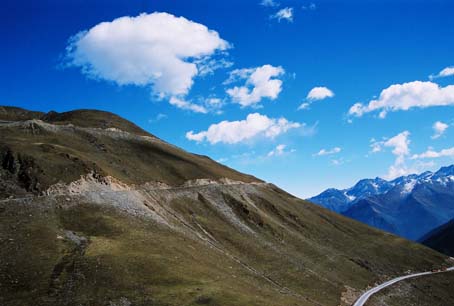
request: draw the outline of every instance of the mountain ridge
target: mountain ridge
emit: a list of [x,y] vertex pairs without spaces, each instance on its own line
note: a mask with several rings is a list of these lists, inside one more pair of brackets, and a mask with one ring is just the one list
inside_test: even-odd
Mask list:
[[[21,119],[0,121],[0,188],[3,197],[0,201],[0,304],[5,306],[40,305],[117,305],[192,306],[201,305],[270,306],[351,305],[355,297],[370,284],[402,274],[407,270],[428,270],[449,265],[448,258],[428,248],[377,230],[295,197],[273,185],[221,165],[205,157],[188,153],[153,136],[139,135],[108,126],[78,126],[78,121],[68,122],[67,116],[54,124],[22,114]],[[104,114],[94,112],[93,119]]]
[[[362,180],[352,187],[344,190],[330,189],[308,200],[344,215],[373,226],[416,241],[424,234],[447,221],[454,216],[454,208],[450,204],[454,199],[454,165],[442,167],[436,172],[427,171],[420,174],[413,174],[388,181],[379,178]],[[416,221],[420,226],[416,228],[412,226]]]

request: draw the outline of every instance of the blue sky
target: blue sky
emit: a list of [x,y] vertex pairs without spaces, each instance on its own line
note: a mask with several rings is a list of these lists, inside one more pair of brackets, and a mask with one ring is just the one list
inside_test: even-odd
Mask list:
[[454,161],[454,41],[454,3],[449,1],[271,1],[262,6],[261,1],[182,1],[67,1],[47,0],[37,1],[5,0],[0,15],[1,48],[0,103],[43,111],[65,111],[81,108],[101,109],[117,113],[165,140],[192,152],[207,155],[232,167],[270,181],[299,196],[311,196],[329,187],[347,187],[363,177],[392,177],[396,175],[435,169]]

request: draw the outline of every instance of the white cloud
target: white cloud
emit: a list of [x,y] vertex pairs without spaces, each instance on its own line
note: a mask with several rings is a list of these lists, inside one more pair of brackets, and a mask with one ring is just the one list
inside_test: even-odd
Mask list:
[[271,151],[267,154],[268,157],[275,156],[279,156],[283,155],[285,151],[286,145],[282,144],[278,145],[277,144],[276,148]]
[[304,124],[289,121],[284,118],[274,119],[258,113],[252,113],[254,114],[249,114],[245,120],[235,121],[223,121],[219,123],[211,125],[208,130],[197,133],[190,131],[185,134],[187,139],[199,142],[206,141],[212,144],[221,143],[233,144],[242,142],[260,136],[272,139],[279,135],[287,132],[288,130],[302,127]]
[[454,76],[454,66],[450,66],[452,67],[447,67],[445,68],[437,74],[435,75],[431,75],[430,74],[429,79],[433,80],[431,79],[446,77],[450,76]]
[[434,135],[430,138],[435,139],[436,139],[442,136],[446,130],[449,126],[449,125],[440,121],[438,121],[433,124]]
[[392,153],[397,156],[399,157],[408,155],[410,151],[409,148],[410,141],[409,137],[411,132],[405,131],[391,138],[384,142],[384,146],[393,148]]
[[343,165],[345,162],[342,158],[340,159],[332,159],[331,162],[332,165],[337,166]]
[[261,5],[267,7],[276,7],[280,5],[279,3],[273,0],[262,0],[260,4]]
[[232,98],[233,102],[240,104],[242,107],[255,106],[264,98],[268,98],[275,101],[282,89],[282,80],[276,78],[286,73],[281,66],[276,67],[269,65],[265,65],[260,67],[243,69],[238,69],[231,72],[229,79],[224,82],[225,85],[242,79],[246,79],[245,85],[241,86],[236,86],[226,90],[227,94]]
[[[156,12],[151,14],[142,14],[136,17],[121,17],[109,22],[103,22],[72,37],[68,46],[66,55],[67,61],[70,66],[80,67],[82,73],[92,78],[114,82],[119,85],[130,85],[151,87],[153,93],[161,97],[176,97],[180,99],[188,93],[192,86],[196,76],[210,73],[217,68],[230,65],[225,60],[217,61],[212,58],[218,53],[226,50],[230,47],[229,43],[221,38],[218,33],[201,24],[169,14]],[[189,106],[192,110],[201,112],[201,108]],[[185,105],[174,99],[175,105]]]
[[303,102],[298,108],[298,110],[301,110],[308,109],[313,102],[315,101],[322,100],[328,98],[334,97],[334,94],[329,88],[325,87],[313,87],[309,92],[306,98],[307,102]]
[[271,18],[276,19],[280,22],[281,20],[285,20],[289,22],[293,22],[293,8],[289,7],[287,7],[280,10],[275,14],[271,16]]
[[166,114],[160,113],[158,114],[153,118],[148,120],[149,123],[155,123],[165,119],[169,117]]
[[430,82],[415,81],[413,82],[393,85],[383,90],[378,99],[370,101],[367,106],[360,103],[355,104],[349,109],[349,114],[359,117],[366,113],[380,110],[379,118],[385,118],[388,111],[408,110],[411,108],[423,108],[435,106],[441,106],[454,105],[454,85],[450,85],[445,87],[440,87],[438,84]]
[[194,62],[197,66],[198,70],[198,76],[203,76],[210,75],[214,74],[215,70],[222,69],[226,69],[231,67],[235,64],[234,63],[223,58],[218,59],[214,59],[210,57],[202,57],[204,58],[194,60]]
[[373,137],[370,141],[371,153],[375,153],[383,151],[382,150],[383,142],[376,141]]
[[433,158],[450,157],[454,157],[454,147],[451,148],[442,150],[437,152],[430,148],[425,152],[420,154],[416,154],[412,156],[412,159],[426,159]]
[[337,147],[335,147],[331,149],[321,149],[318,153],[314,154],[314,156],[318,156],[331,155],[336,154],[340,152],[341,152],[341,148]]
[[303,102],[298,108],[298,110],[304,110],[309,109],[311,103],[305,102]]
[[310,100],[314,101],[315,100],[322,100],[328,98],[334,97],[334,94],[329,88],[325,87],[313,87],[315,88],[311,89],[307,96],[307,99]]
[[376,153],[382,151],[384,147],[388,147],[392,148],[392,152],[396,158],[393,165],[392,164],[388,170],[388,174],[384,177],[387,179],[393,179],[400,176],[412,173],[415,170],[409,169],[406,165],[406,158],[410,153],[409,145],[411,141],[409,140],[410,132],[404,131],[389,139],[386,139],[382,141],[376,141],[375,139],[371,139],[371,143],[372,153]]
[[204,114],[208,112],[206,108],[200,105],[195,104],[187,101],[183,99],[176,97],[170,97],[169,102],[170,104],[175,106],[181,109],[188,110],[198,113],[204,113]]

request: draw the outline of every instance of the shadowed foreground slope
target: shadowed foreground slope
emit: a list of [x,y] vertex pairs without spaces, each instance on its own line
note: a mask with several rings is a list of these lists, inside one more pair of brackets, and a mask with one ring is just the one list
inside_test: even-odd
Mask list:
[[[45,115],[30,120],[25,110],[22,116],[4,115],[0,122],[1,144],[1,184],[3,198],[0,202],[0,305],[19,305],[315,305],[335,305],[352,300],[371,283],[411,271],[426,270],[447,264],[444,256],[425,247],[373,229],[296,198],[276,187],[218,164],[208,158],[190,154],[143,132],[122,131],[114,121],[111,126],[79,126],[67,114],[63,123],[45,122]],[[89,113],[103,120],[104,112]]]
[[445,254],[450,256],[454,256],[454,220],[453,220],[443,225],[428,233],[428,234],[421,238],[421,243],[438,251]]

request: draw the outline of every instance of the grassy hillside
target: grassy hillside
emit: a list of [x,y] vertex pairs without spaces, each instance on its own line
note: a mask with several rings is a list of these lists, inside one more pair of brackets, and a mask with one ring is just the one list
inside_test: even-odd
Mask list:
[[[16,179],[17,185],[28,191],[40,193],[59,181],[68,183],[78,179],[82,175],[93,172],[101,176],[113,176],[127,183],[139,184],[150,181],[158,181],[171,185],[179,185],[190,179],[207,178],[212,179],[227,178],[247,182],[260,181],[256,178],[238,172],[215,162],[208,157],[188,153],[149,134],[133,124],[113,114],[97,111],[76,111],[59,114],[53,113],[39,114],[39,118],[47,121],[38,120],[26,121],[38,113],[19,109],[2,107],[0,111],[0,120],[12,120],[19,117],[20,121],[0,122],[0,130],[2,137],[0,144],[0,161],[5,170],[3,176]],[[0,196],[7,197],[15,193],[10,185],[0,184]]]
[[[276,187],[218,164],[208,158],[187,153],[156,138],[104,128],[89,128],[59,123],[53,124],[36,121],[0,122],[2,157],[0,180],[3,198],[0,202],[0,306],[44,305],[236,305],[302,306],[309,305],[346,305],[370,284],[401,274],[408,270],[418,271],[446,265],[446,257],[428,248],[371,228],[294,197]],[[213,180],[187,181],[206,177]]]

